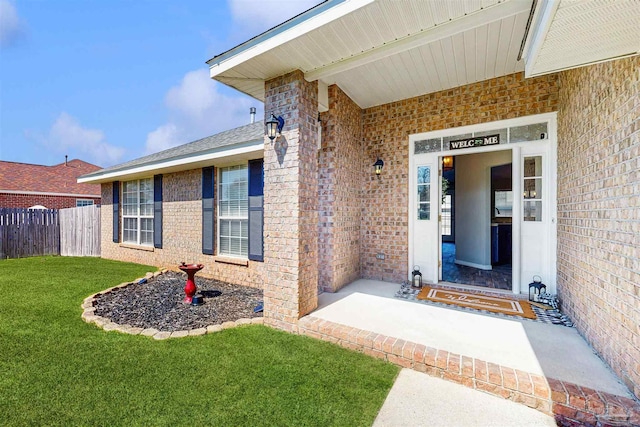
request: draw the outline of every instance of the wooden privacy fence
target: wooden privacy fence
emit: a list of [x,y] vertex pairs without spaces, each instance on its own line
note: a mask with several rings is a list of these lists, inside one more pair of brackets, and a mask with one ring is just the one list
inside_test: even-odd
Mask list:
[[63,256],[100,256],[100,211],[99,206],[90,205],[86,206],[59,210],[60,232],[60,254]]
[[0,259],[25,257],[43,255],[56,255],[60,253],[60,230],[57,210],[39,209],[24,209],[0,208]]
[[86,206],[59,210],[0,208],[0,259],[48,255],[79,256],[100,256],[100,211],[99,206]]

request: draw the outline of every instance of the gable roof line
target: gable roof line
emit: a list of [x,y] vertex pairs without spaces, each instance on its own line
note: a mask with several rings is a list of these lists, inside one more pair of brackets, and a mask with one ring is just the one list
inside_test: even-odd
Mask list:
[[93,172],[79,177],[77,181],[81,183],[92,182],[103,182],[108,179],[115,179],[122,176],[157,171],[164,168],[178,168],[182,165],[192,165],[199,162],[209,162],[215,159],[220,159],[231,156],[246,154],[262,150],[264,146],[264,129],[263,120],[252,123],[222,132],[165,150]]
[[239,64],[312,31],[365,6],[376,0],[325,0],[325,1],[302,13],[227,51],[215,56],[206,62],[210,68],[210,77],[215,77]]

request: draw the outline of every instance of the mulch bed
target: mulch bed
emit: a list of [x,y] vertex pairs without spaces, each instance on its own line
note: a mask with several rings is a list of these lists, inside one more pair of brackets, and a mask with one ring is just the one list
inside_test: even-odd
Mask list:
[[170,332],[200,328],[244,318],[262,317],[262,313],[254,313],[254,308],[264,299],[262,290],[199,277],[196,274],[195,281],[198,289],[196,294],[204,295],[204,305],[194,306],[181,302],[185,298],[184,289],[187,276],[183,273],[168,272],[141,284],[132,284],[123,288],[116,289],[106,294],[96,296],[95,307],[95,314],[109,319],[117,324],[143,328],[154,328],[158,330]]

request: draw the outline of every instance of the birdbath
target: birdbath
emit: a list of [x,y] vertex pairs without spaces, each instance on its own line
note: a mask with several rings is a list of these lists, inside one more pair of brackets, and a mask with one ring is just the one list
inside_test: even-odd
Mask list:
[[202,264],[186,264],[183,262],[179,267],[179,269],[186,273],[188,277],[186,283],[184,290],[186,295],[184,299],[183,298],[183,303],[187,304],[191,304],[193,296],[196,292],[197,288],[194,279],[194,275],[205,266]]

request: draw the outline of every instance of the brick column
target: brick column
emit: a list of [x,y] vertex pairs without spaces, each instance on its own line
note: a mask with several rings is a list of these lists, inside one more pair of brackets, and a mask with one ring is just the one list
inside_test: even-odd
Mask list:
[[265,135],[264,169],[264,310],[265,323],[290,331],[297,330],[297,320],[317,307],[318,260],[317,165],[317,121],[318,115],[317,82],[308,83],[300,70],[265,82],[265,115],[268,120],[271,113],[286,119],[282,135],[271,141]]

